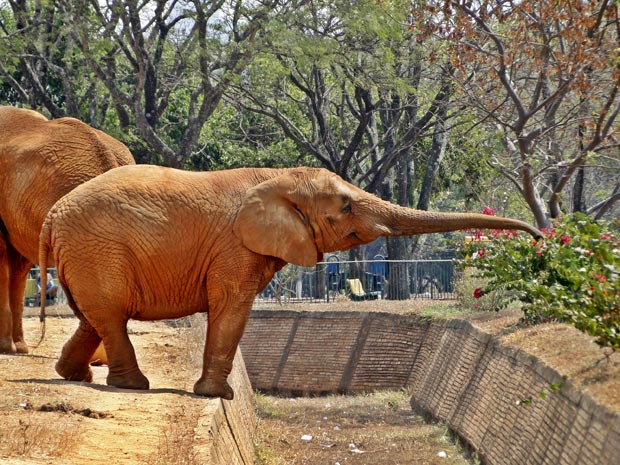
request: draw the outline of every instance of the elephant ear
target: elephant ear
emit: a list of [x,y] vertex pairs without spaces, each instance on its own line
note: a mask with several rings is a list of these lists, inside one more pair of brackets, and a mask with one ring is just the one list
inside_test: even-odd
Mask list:
[[293,200],[296,185],[294,177],[288,174],[283,174],[271,180],[266,181],[254,187],[247,192],[234,224],[234,233],[248,249],[259,254],[277,257],[289,263],[301,266],[314,266],[319,258],[312,230],[301,212]]

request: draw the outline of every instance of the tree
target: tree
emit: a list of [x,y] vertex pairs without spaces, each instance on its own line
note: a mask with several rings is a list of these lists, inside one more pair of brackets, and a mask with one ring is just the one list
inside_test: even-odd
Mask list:
[[[423,33],[438,35],[450,45],[449,51],[455,71],[455,85],[467,96],[469,104],[477,113],[479,119],[505,145],[495,158],[493,166],[513,183],[529,206],[539,226],[548,226],[550,217],[556,217],[567,210],[572,187],[572,210],[585,210],[586,191],[600,186],[586,184],[585,171],[595,169],[591,164],[596,155],[606,157],[609,165],[618,173],[617,136],[617,119],[619,108],[620,71],[618,59],[620,22],[616,2],[570,2],[502,1],[490,3],[454,0],[443,3],[429,2],[413,13],[416,22],[423,24]],[[613,187],[608,189],[598,208],[610,208],[618,198]],[[619,182],[617,176],[612,186]]]
[[[109,102],[104,96],[97,100],[97,83],[88,82],[88,75],[83,58],[77,51],[76,47],[64,25],[66,21],[53,2],[12,1],[0,4],[0,75],[2,79],[2,87],[0,91],[0,99],[12,104],[23,104],[33,108],[42,108],[52,117],[59,117],[68,115],[84,119],[83,109],[89,109],[94,124],[101,123],[105,114],[105,108]],[[99,112],[94,109],[96,101],[102,102]]]
[[[302,152],[312,155],[321,165],[370,192],[403,205],[411,207],[415,164],[420,157],[421,140],[432,136],[437,114],[445,122],[449,119],[448,106],[452,85],[451,80],[440,78],[451,70],[438,65],[425,67],[425,51],[406,27],[406,3],[363,1],[351,6],[350,2],[314,3],[296,13],[292,29],[279,25],[279,32],[270,35],[271,43],[248,69],[244,79],[230,88],[228,99],[231,104],[273,119]],[[411,251],[406,238],[391,238],[387,245],[390,259],[407,258]],[[439,165],[434,163],[428,173],[427,186],[431,190],[431,180]],[[404,273],[402,280],[390,283],[401,288],[408,286],[408,278]],[[408,292],[394,291],[392,295],[407,296]],[[440,160],[440,150],[434,161]]]
[[[240,0],[219,0],[214,2],[165,0],[139,2],[135,0],[65,0],[58,2],[11,2],[12,16],[4,24],[5,44],[15,40],[17,44],[33,44],[26,54],[18,46],[11,48],[11,56],[16,57],[21,68],[19,80],[28,83],[29,94],[15,77],[15,72],[4,66],[0,70],[8,80],[13,78],[12,84],[20,99],[30,105],[42,104],[55,116],[78,110],[50,100],[47,87],[41,78],[55,62],[49,54],[57,49],[51,39],[57,36],[67,48],[60,50],[62,65],[53,67],[53,72],[60,75],[72,69],[73,56],[80,66],[79,72],[61,78],[68,88],[89,79],[96,83],[92,91],[82,93],[86,99],[82,105],[97,101],[101,92],[114,108],[116,119],[125,132],[135,129],[135,135],[143,148],[142,161],[151,161],[181,167],[192,153],[205,123],[217,107],[225,90],[242,74],[261,42],[261,32],[273,17],[285,18],[288,10],[297,8],[304,1],[274,0],[259,2],[244,2]],[[75,78],[81,73],[81,81]]]

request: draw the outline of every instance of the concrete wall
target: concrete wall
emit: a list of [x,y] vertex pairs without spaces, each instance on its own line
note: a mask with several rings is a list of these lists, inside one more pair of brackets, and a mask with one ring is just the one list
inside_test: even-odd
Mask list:
[[337,312],[253,311],[241,343],[248,373],[254,387],[262,390],[298,394],[316,394],[332,392],[362,392],[380,389],[397,389],[406,386],[409,379],[429,322],[413,318],[381,313]]
[[[475,328],[467,321],[452,320],[431,324],[424,344],[409,383],[412,390],[412,408],[445,422],[476,450],[487,464],[620,464],[620,420],[618,416],[575,388],[571,382],[563,379],[556,371],[522,350],[504,344]],[[554,392],[552,386],[561,387]],[[522,401],[531,399],[531,403]]]
[[[618,416],[561,378],[556,371],[522,350],[504,344],[464,320],[434,320],[380,313],[334,312],[254,311],[242,342],[247,371],[254,388],[298,394],[315,394],[331,392],[358,392],[386,389],[409,388],[412,393],[411,405],[415,410],[445,422],[476,450],[484,462],[490,464],[620,464],[620,420]],[[551,386],[562,386],[554,392]],[[543,400],[539,393],[548,393]],[[521,401],[532,398],[531,404]]]

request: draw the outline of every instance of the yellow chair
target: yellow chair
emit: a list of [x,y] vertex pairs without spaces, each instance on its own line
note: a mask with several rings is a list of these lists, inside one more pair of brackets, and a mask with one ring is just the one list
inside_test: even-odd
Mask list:
[[365,292],[365,291],[361,282],[359,279],[347,279],[346,281],[350,291],[349,297],[354,301],[367,300],[374,300],[378,299],[381,294],[380,292]]
[[29,278],[26,283],[25,291],[24,296],[24,305],[31,306],[31,307],[35,305],[37,299],[38,287],[35,279]]

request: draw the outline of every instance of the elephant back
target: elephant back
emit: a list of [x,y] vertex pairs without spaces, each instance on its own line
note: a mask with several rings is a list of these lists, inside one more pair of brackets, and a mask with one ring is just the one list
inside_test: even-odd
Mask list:
[[77,186],[109,170],[122,165],[135,164],[133,157],[125,145],[112,137],[74,118],[63,118],[49,120],[35,111],[0,106],[0,204],[0,220],[4,225],[6,239],[25,257],[34,263],[38,263],[38,236],[45,216],[54,203]]
[[[92,177],[119,166],[136,164],[130,151],[123,143],[100,130],[93,128],[79,120],[70,117],[66,117],[51,121],[49,131],[54,132],[59,131],[69,136],[73,135],[76,152],[83,151],[85,161],[89,163],[90,167],[84,170],[87,177],[84,181]],[[71,152],[66,155],[72,156]]]

